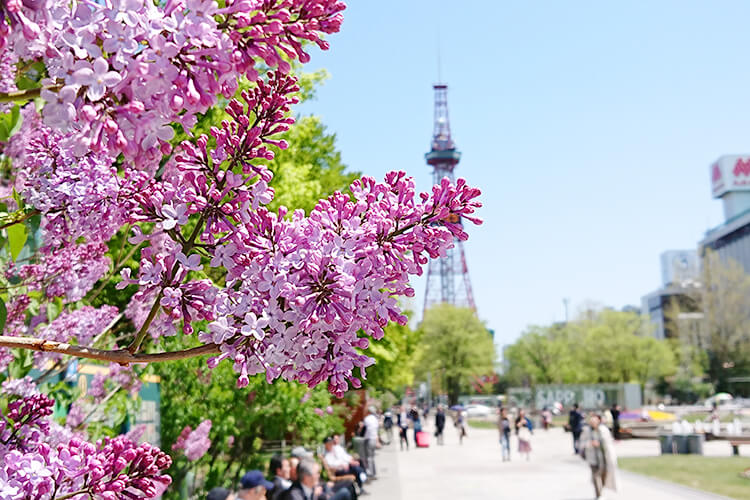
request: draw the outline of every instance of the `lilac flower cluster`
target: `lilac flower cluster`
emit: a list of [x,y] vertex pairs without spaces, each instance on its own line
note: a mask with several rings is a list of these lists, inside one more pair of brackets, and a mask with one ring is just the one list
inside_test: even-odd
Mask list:
[[206,419],[193,431],[190,426],[186,426],[182,431],[175,442],[172,446],[172,451],[183,451],[186,458],[190,461],[194,461],[199,459],[207,452],[211,445],[211,441],[209,435],[212,424],[211,420]]
[[[116,307],[105,305],[98,309],[91,306],[85,306],[73,311],[64,311],[57,318],[37,332],[37,337],[42,339],[63,342],[67,342],[73,338],[80,345],[90,345],[93,338],[103,332],[108,325],[117,317],[118,311]],[[62,355],[50,352],[34,352],[35,365],[41,369],[47,362],[61,359]]]
[[38,394],[39,392],[31,377],[27,376],[19,379],[6,379],[0,386],[0,393],[12,396],[29,397]]
[[51,415],[54,401],[43,394],[39,393],[13,400],[8,404],[6,415],[0,414],[0,453],[4,449],[20,449],[24,450],[39,443],[49,429],[49,423],[46,417]]
[[110,363],[108,374],[97,373],[89,386],[87,396],[91,397],[96,405],[105,398],[108,391],[107,388],[108,382],[110,388],[117,387],[124,389],[134,395],[139,392],[142,384],[137,374],[133,371],[132,367],[125,367],[115,363]]
[[172,465],[170,457],[157,448],[145,443],[139,445],[127,436],[104,439],[95,443],[90,443],[75,436],[49,421],[54,402],[40,393],[10,401],[6,415],[0,414],[0,452],[4,458],[0,466],[0,499],[50,499],[64,497],[82,497],[112,500],[119,498],[152,498],[172,481],[164,472]]
[[47,102],[44,111],[45,124],[63,132],[71,132],[67,146],[81,154],[93,150],[125,155],[128,160],[144,168],[153,170],[170,147],[169,141],[175,133],[169,124],[176,122],[188,129],[195,123],[197,115],[217,103],[217,95],[232,97],[243,74],[252,81],[258,80],[257,66],[259,61],[270,67],[289,71],[288,59],[310,60],[302,45],[309,40],[325,50],[329,45],[321,36],[339,31],[345,6],[337,0],[237,0],[224,2],[223,8],[214,0],[169,0],[157,7],[149,0],[117,0],[101,3],[55,0],[1,0],[0,6],[0,34],[0,46],[9,45],[22,60],[43,54],[48,74],[42,96]]
[[356,388],[361,383],[351,375],[355,365],[363,371],[373,361],[355,350],[368,347],[368,338],[359,336],[360,331],[376,339],[382,338],[384,325],[390,320],[406,323],[395,296],[414,296],[408,282],[409,274],[420,274],[429,257],[436,257],[452,244],[454,236],[465,240],[467,236],[460,225],[444,222],[455,215],[471,221],[479,191],[468,187],[462,179],[455,186],[446,181],[433,189],[432,197],[425,193],[416,198],[413,180],[402,173],[390,173],[383,184],[367,177],[354,182],[351,187],[353,198],[339,193],[319,203],[308,218],[298,211],[287,220],[283,209],[278,215],[261,209],[251,214],[248,225],[238,219],[236,228],[223,238],[225,245],[213,245],[213,256],[227,268],[227,288],[216,308],[219,316],[200,337],[205,342],[221,344],[222,354],[209,360],[210,367],[226,358],[232,359],[239,375],[238,386],[247,385],[249,375],[265,371],[268,381],[280,376],[313,386],[328,379],[329,391],[339,395],[346,391],[350,381]]
[[[26,324],[26,313],[31,301],[30,297],[26,294],[17,294],[11,298],[8,304],[6,304],[7,312],[4,335],[19,336],[27,332],[28,328]],[[0,348],[0,371],[5,370],[14,359],[9,349],[5,348]]]
[[[210,369],[225,359],[233,362],[239,388],[248,385],[250,375],[265,373],[268,382],[281,377],[314,386],[324,381],[337,396],[362,383],[352,373],[358,368],[363,377],[372,360],[359,352],[380,337],[388,321],[406,322],[398,298],[415,294],[408,278],[422,273],[425,264],[468,236],[458,221],[480,223],[474,216],[479,190],[445,179],[429,193],[416,193],[414,181],[401,171],[387,174],[383,183],[368,177],[353,182],[348,193],[336,193],[318,203],[309,215],[283,207],[274,213],[265,207],[273,199],[272,174],[263,164],[273,158],[273,149],[288,147],[280,137],[293,123],[290,113],[300,87],[289,72],[291,60],[308,61],[304,43],[329,48],[322,36],[339,31],[344,4],[336,0],[105,0],[0,0],[0,67],[25,68],[40,60],[45,66],[40,117],[33,102],[22,108],[23,124],[2,151],[11,160],[15,186],[27,205],[19,215],[41,214],[42,244],[30,258],[8,263],[4,277],[15,284],[8,291],[6,334],[16,336],[35,334],[44,339],[88,344],[119,315],[115,308],[78,305],[100,280],[104,286],[113,272],[121,271],[117,287],[135,289],[124,314],[136,328],[129,351],[139,351],[144,338],[197,333],[201,342],[218,345],[220,353],[207,361]],[[157,449],[122,436],[92,444],[70,434],[86,420],[82,406],[73,409],[67,430],[48,423],[49,400],[18,381],[3,390],[21,396],[0,421],[0,451],[7,459],[0,467],[0,494],[9,498],[44,498],[76,492],[97,498],[152,497],[168,484],[169,457]],[[87,395],[97,404],[106,397],[108,380],[136,392],[139,382],[127,368],[111,364],[109,376],[96,375]],[[210,447],[210,420],[186,429],[175,447],[195,461]],[[189,134],[198,116],[221,99],[228,99],[226,119],[198,138]],[[140,262],[136,270],[110,260],[109,240],[125,228],[132,233],[121,250]],[[66,311],[48,320],[43,300],[61,297]],[[182,127],[191,138],[172,151],[174,127]],[[234,99],[241,77],[250,81],[249,88]],[[2,76],[0,92],[12,91],[14,83]],[[0,370],[9,362],[8,350],[0,349]],[[260,76],[258,67],[272,69]]]
[[45,246],[56,248],[81,237],[86,237],[88,241],[107,241],[122,225],[126,219],[125,214],[132,207],[129,201],[141,182],[145,180],[144,176],[134,172],[127,172],[123,179],[119,177],[112,158],[102,153],[90,152],[76,157],[63,146],[65,137],[42,125],[26,136],[25,156],[19,174],[23,180],[22,191],[26,202],[46,215],[43,225]]

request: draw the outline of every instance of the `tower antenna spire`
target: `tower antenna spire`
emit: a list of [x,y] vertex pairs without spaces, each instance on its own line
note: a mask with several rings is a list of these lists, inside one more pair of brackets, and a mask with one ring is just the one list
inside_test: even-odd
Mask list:
[[438,83],[442,83],[441,58],[441,45],[440,32],[438,29],[437,51],[437,55]]

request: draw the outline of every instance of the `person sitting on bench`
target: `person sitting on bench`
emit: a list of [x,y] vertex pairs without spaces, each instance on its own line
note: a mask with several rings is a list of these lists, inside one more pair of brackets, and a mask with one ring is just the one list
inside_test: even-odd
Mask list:
[[[324,439],[325,453],[323,459],[334,474],[338,476],[343,475],[354,475],[357,484],[361,490],[367,477],[366,473],[357,460],[355,460],[345,451],[341,445],[337,445],[336,441],[334,437],[327,437]],[[339,449],[337,454],[336,445]]]

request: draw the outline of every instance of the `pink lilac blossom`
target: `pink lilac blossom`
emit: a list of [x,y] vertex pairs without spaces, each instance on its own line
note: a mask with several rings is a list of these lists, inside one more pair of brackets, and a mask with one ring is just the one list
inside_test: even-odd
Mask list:
[[183,445],[184,454],[188,460],[193,461],[197,460],[203,456],[207,452],[211,445],[211,441],[208,437],[211,429],[212,421],[207,419],[200,423],[197,428],[189,433],[184,440]]
[[53,249],[82,237],[92,242],[109,240],[126,220],[126,213],[134,208],[130,201],[132,196],[146,179],[135,172],[126,172],[123,178],[119,177],[112,158],[102,153],[90,153],[76,157],[63,146],[63,136],[43,126],[39,126],[28,136],[24,159],[19,174],[23,180],[22,193],[27,203],[46,215],[42,225],[45,246]]
[[175,441],[171,447],[172,451],[179,451],[185,449],[185,443],[188,437],[192,433],[192,429],[189,425],[184,427],[180,434]]
[[[17,61],[16,54],[6,48],[0,48],[0,92],[6,93],[18,90],[15,81],[15,69],[14,67]],[[14,103],[0,103],[0,114],[9,112],[14,105]]]
[[40,443],[49,429],[48,417],[52,414],[53,400],[43,394],[38,393],[30,396],[14,399],[9,402],[5,413],[0,413],[0,454],[4,449],[19,449],[23,451],[33,448]]
[[122,366],[116,363],[110,363],[109,368],[107,373],[97,373],[93,378],[88,388],[87,395],[93,399],[94,404],[98,404],[106,397],[109,385],[112,389],[121,388],[127,391],[132,395],[137,394],[140,390],[142,383],[140,379],[131,366]]
[[[141,303],[134,318],[147,318],[154,300],[159,300],[158,321],[182,322],[184,333],[191,333],[190,320],[210,320],[209,330],[198,335],[201,341],[220,344],[222,355],[208,360],[211,367],[223,359],[231,359],[238,374],[238,387],[247,385],[250,375],[265,372],[269,381],[281,376],[313,386],[328,379],[330,391],[339,395],[361,382],[351,374],[357,366],[362,374],[372,360],[356,351],[369,345],[364,334],[379,340],[388,321],[406,322],[395,297],[414,295],[408,283],[409,275],[419,275],[430,257],[438,257],[458,239],[468,238],[461,224],[448,222],[456,217],[479,224],[473,213],[479,206],[477,189],[470,188],[462,178],[454,185],[446,179],[431,192],[417,195],[413,180],[400,171],[388,174],[383,184],[366,177],[351,184],[351,195],[337,193],[319,203],[309,217],[298,211],[289,220],[283,207],[276,215],[263,207],[274,195],[268,184],[272,174],[253,160],[272,156],[266,144],[287,145],[269,138],[290,125],[285,117],[297,88],[295,80],[277,72],[237,100],[231,100],[226,110],[231,119],[210,130],[215,147],[206,135],[182,144],[180,154],[161,183],[151,183],[134,196],[140,206],[130,214],[130,223],[153,222],[160,231],[158,245],[143,248],[138,276],[132,278],[130,269],[124,270],[118,287],[139,286],[133,300]],[[200,243],[210,258],[210,265],[226,268],[226,288],[219,289],[207,281],[189,281],[188,272],[203,266],[193,248]],[[190,216],[197,216],[204,229],[187,240],[180,230]],[[163,328],[163,333],[172,334],[175,329]]]
[[[116,307],[106,305],[99,308],[95,308],[91,306],[85,306],[73,311],[64,311],[58,317],[38,331],[37,338],[61,342],[67,342],[74,338],[78,345],[90,346],[93,339],[104,331],[118,315],[118,311]],[[40,368],[44,366],[47,361],[55,361],[62,358],[61,354],[46,352],[34,352],[35,367]]]
[[[27,331],[26,320],[27,310],[31,302],[30,297],[26,294],[19,294],[9,298],[6,305],[7,312],[5,328],[3,334],[11,336],[19,336],[24,335]],[[14,358],[9,349],[5,348],[0,348],[0,371],[4,371],[10,364]]]
[[40,394],[10,401],[6,414],[0,413],[0,450],[5,458],[0,465],[0,498],[16,499],[51,499],[79,492],[87,497],[111,500],[118,498],[152,498],[171,482],[171,478],[163,473],[172,465],[170,457],[157,448],[146,443],[138,445],[126,436],[106,438],[95,443],[86,442],[68,431],[49,421],[53,401]]
[[75,401],[70,407],[66,416],[65,426],[70,429],[77,429],[82,426],[85,420],[86,416],[88,412],[84,409],[80,401]]
[[[41,117],[37,111],[33,102],[22,106],[20,113],[22,122],[18,131],[9,138],[8,142],[4,145],[3,154],[12,161],[14,166],[21,166],[25,165],[26,151],[30,141],[36,139],[38,130],[44,126]],[[21,167],[15,169],[15,186],[18,192],[22,192],[24,188],[24,178]]]
[[143,424],[136,425],[129,431],[124,436],[129,440],[136,443],[140,442],[147,429],[147,425]]
[[29,290],[43,291],[48,298],[62,297],[67,304],[80,300],[90,291],[99,279],[106,274],[109,269],[111,260],[105,254],[108,249],[104,242],[89,242],[80,244],[70,244],[48,252],[43,252],[38,263],[19,266],[18,275],[25,283]]
[[88,387],[87,392],[87,396],[93,398],[94,402],[99,402],[104,399],[106,395],[106,391],[105,384],[107,380],[107,375],[100,373],[96,373]]
[[[414,294],[408,279],[423,272],[424,265],[467,236],[460,221],[476,222],[479,192],[460,179],[454,184],[445,179],[430,192],[417,194],[413,180],[401,172],[390,172],[382,183],[367,176],[351,184],[349,193],[336,193],[318,203],[312,213],[267,210],[274,195],[271,171],[262,164],[273,158],[272,147],[288,147],[280,137],[293,123],[290,113],[300,87],[289,73],[289,60],[308,61],[303,41],[329,48],[322,36],[339,31],[344,4],[335,0],[172,0],[156,4],[149,0],[113,0],[104,3],[61,0],[0,0],[0,44],[22,65],[42,60],[48,77],[43,82],[41,119],[31,103],[23,109],[24,122],[3,153],[12,160],[16,187],[28,205],[41,213],[42,245],[29,261],[8,264],[6,278],[21,280],[19,291],[42,292],[43,298],[63,297],[68,305],[83,299],[110,270],[108,241],[124,227],[131,227],[137,269],[123,268],[118,288],[136,287],[125,314],[137,329],[135,348],[146,333],[155,339],[177,333],[193,334],[196,321],[209,324],[198,340],[219,345],[220,354],[208,360],[209,369],[226,359],[233,363],[239,388],[248,385],[250,375],[264,373],[269,382],[281,377],[314,386],[327,380],[329,391],[339,395],[362,382],[352,374],[357,367],[363,378],[372,360],[358,351],[381,337],[388,321],[406,322],[397,298]],[[96,498],[153,496],[168,483],[169,457],[146,444],[137,446],[124,436],[93,444],[74,437],[51,445],[41,440],[48,404],[36,394],[8,409],[16,417],[0,418],[0,434],[14,447],[0,473],[9,494],[23,496],[82,490]],[[69,329],[46,323],[46,316],[29,307],[29,296],[22,292],[8,299],[7,334],[19,336],[38,330],[53,339],[91,339],[96,321],[76,323]],[[134,392],[140,383],[132,372],[117,365],[95,377],[88,391],[96,404],[106,397],[108,379]],[[176,444],[190,460],[198,459],[209,447],[210,420],[193,430],[187,427]],[[226,119],[198,138],[189,135],[197,116],[217,104],[219,97],[229,99]],[[173,127],[182,127],[191,138],[172,151]],[[235,100],[239,77],[246,77],[252,84]],[[18,424],[20,414],[34,415],[35,425]],[[215,282],[196,275],[217,267]],[[0,350],[0,367],[7,362],[7,350]],[[262,77],[256,69],[261,66],[273,69]]]
[[0,16],[0,47],[7,45],[21,58],[38,56],[38,46],[45,45],[44,58],[48,74],[44,99],[50,103],[44,114],[46,123],[63,132],[74,132],[69,144],[77,151],[95,150],[123,153],[128,160],[152,171],[164,153],[168,153],[174,132],[169,125],[175,121],[189,129],[195,122],[197,113],[202,113],[217,102],[217,94],[229,98],[236,92],[238,79],[243,75],[253,81],[258,79],[257,63],[289,72],[289,58],[307,62],[309,58],[302,45],[305,40],[325,49],[330,45],[321,36],[339,31],[345,4],[335,0],[314,0],[228,1],[220,8],[215,0],[169,0],[159,7],[149,1],[136,0],[98,4],[57,0],[37,0],[31,5],[14,0],[2,0],[0,12],[4,10],[10,23],[5,25],[6,15]]
[[107,378],[127,391],[132,395],[136,395],[140,391],[142,384],[140,379],[131,366],[123,366],[116,363],[110,363],[109,368],[109,374]]
[[7,395],[19,396],[23,398],[30,397],[39,393],[39,392],[31,377],[27,376],[19,379],[10,379],[6,380],[1,384],[0,393]]

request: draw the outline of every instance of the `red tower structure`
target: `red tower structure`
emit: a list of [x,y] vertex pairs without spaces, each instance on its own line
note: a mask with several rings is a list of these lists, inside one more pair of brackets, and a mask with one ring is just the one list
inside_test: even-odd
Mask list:
[[[455,239],[453,248],[447,250],[445,255],[430,261],[428,267],[425,298],[423,314],[433,305],[441,303],[447,303],[461,307],[469,307],[476,312],[463,244],[460,240]],[[434,131],[430,151],[425,154],[426,161],[433,169],[433,183],[438,185],[445,176],[454,182],[454,170],[460,159],[461,154],[457,150],[451,134],[447,98],[447,84],[437,84],[433,86],[435,94],[434,123]],[[452,222],[461,223],[460,219]]]

